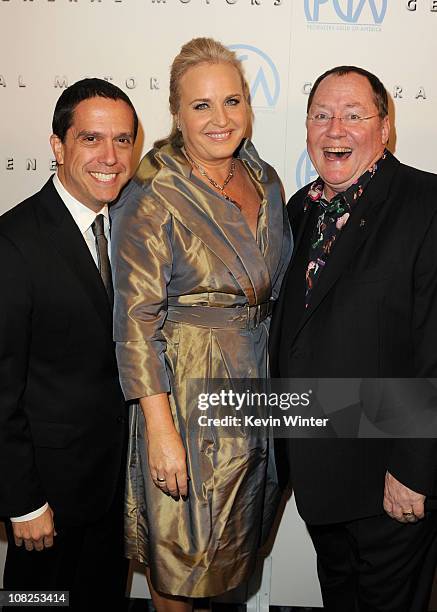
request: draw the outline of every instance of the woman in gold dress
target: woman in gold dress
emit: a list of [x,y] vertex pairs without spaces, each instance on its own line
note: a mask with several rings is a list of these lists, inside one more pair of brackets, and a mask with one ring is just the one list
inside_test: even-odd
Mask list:
[[160,611],[190,609],[193,597],[215,596],[237,586],[250,576],[262,537],[273,519],[278,497],[273,452],[267,440],[254,436],[224,437],[218,427],[187,427],[189,409],[196,400],[186,381],[202,378],[206,392],[211,379],[262,378],[268,375],[267,341],[271,309],[291,254],[292,240],[284,209],[281,185],[274,169],[261,160],[246,134],[250,133],[252,113],[242,67],[235,54],[213,39],[199,38],[186,43],[172,65],[170,85],[170,107],[174,125],[169,138],[159,142],[143,159],[134,178],[112,211],[112,260],[115,283],[115,336],[121,383],[127,400],[139,399],[140,407],[131,408],[126,522],[127,556],[145,562],[154,606]]

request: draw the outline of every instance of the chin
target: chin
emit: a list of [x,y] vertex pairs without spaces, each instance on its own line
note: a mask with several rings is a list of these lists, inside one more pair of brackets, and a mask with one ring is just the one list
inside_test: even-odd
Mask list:
[[339,188],[344,185],[348,185],[352,183],[353,181],[353,177],[349,176],[345,176],[343,175],[339,176],[338,174],[331,175],[328,173],[323,176],[321,175],[324,181],[330,185],[338,186],[338,188]]
[[213,156],[218,154],[227,153],[232,155],[235,150],[239,145],[241,141],[242,137],[240,138],[234,136],[226,141],[219,142],[214,142],[208,141],[205,151]]
[[94,196],[95,201],[99,203],[102,206],[111,202],[116,199],[117,195],[118,195],[118,191],[115,193],[107,193],[93,194]]

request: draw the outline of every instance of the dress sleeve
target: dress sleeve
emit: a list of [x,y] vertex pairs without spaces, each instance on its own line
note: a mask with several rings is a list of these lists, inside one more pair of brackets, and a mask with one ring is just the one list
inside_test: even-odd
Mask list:
[[171,239],[172,218],[168,212],[153,196],[146,193],[133,181],[111,213],[111,258],[115,290],[114,321],[114,336],[121,383],[126,401],[169,391],[170,387],[165,362],[166,342],[162,331],[167,311],[167,286],[171,277],[173,254]]

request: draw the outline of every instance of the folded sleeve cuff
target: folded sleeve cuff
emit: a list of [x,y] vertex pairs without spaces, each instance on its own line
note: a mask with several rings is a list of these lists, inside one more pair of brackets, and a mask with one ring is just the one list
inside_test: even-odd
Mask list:
[[116,343],[117,360],[119,365],[120,382],[125,398],[127,401],[170,391],[170,384],[165,362],[165,342],[157,341],[128,341]]

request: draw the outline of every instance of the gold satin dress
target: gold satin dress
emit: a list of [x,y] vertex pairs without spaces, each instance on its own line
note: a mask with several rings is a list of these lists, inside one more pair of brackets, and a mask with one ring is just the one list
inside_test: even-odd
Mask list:
[[276,299],[292,251],[292,239],[276,172],[259,158],[250,141],[244,141],[238,153],[261,196],[256,242],[239,209],[195,177],[181,150],[169,144],[149,152],[142,160],[136,174],[111,212],[112,263],[115,288],[115,336],[121,384],[127,401],[168,391],[173,418],[185,444],[190,481],[188,499],[176,501],[163,493],[152,483],[148,467],[143,415],[138,405],[131,405],[126,510],[126,556],[148,564],[155,589],[167,594],[191,597],[214,596],[234,588],[249,577],[255,563],[257,551],[272,522],[279,498],[272,446],[267,439],[220,436],[220,428],[187,427],[187,408],[193,401],[187,379],[265,378],[268,374],[267,348],[269,317],[258,323],[250,314]]

